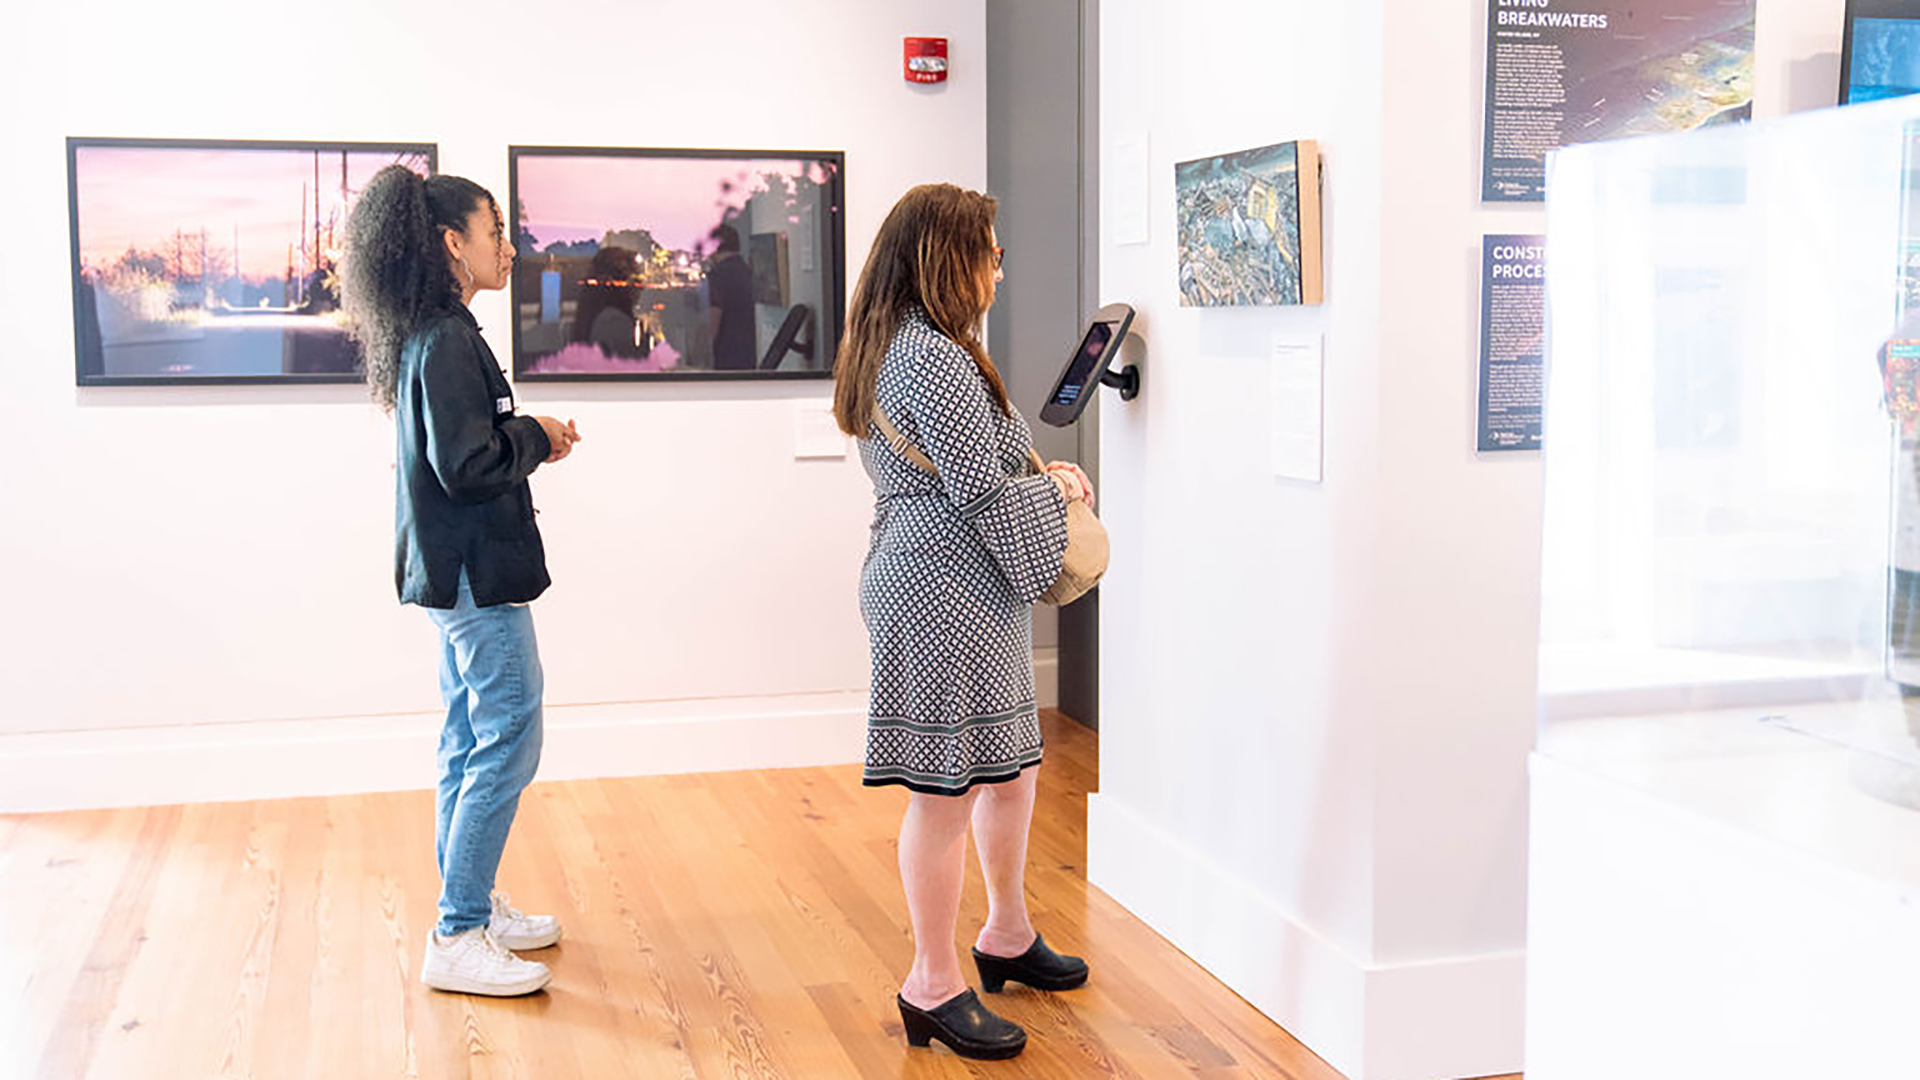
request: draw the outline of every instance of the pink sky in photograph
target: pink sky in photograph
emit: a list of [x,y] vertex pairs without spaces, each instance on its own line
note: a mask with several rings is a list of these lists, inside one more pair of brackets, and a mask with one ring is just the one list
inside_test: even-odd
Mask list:
[[817,182],[825,180],[824,164],[790,159],[689,159],[522,156],[518,158],[518,191],[531,231],[541,247],[559,241],[600,240],[609,229],[647,228],[663,247],[687,251],[702,243],[712,247],[706,236],[723,215],[721,181],[733,180],[737,187],[724,198],[725,205],[740,208],[754,192],[766,189],[761,174],[771,171],[793,176],[810,167]]
[[[312,236],[314,152],[303,150],[178,149],[133,147],[80,147],[75,150],[81,259],[86,267],[115,262],[131,246],[146,250],[170,249],[176,229],[191,236],[197,248],[199,233],[205,229],[208,248],[231,256],[237,235],[240,275],[254,281],[280,278],[286,273],[288,244],[299,248],[304,190],[308,238]],[[320,155],[321,221],[340,210],[341,153],[321,151]],[[393,153],[347,153],[348,190],[356,193],[378,169],[397,160]],[[407,162],[424,170],[423,156]],[[337,241],[345,221],[342,213],[335,233]]]

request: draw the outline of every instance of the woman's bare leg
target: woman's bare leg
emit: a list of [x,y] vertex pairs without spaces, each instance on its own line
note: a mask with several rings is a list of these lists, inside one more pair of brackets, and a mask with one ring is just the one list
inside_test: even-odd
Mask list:
[[901,995],[910,1005],[928,1010],[956,996],[967,988],[955,946],[955,931],[964,878],[967,824],[980,788],[961,796],[938,796],[914,792],[901,826],[899,841],[899,865],[913,931],[915,956]]
[[972,812],[972,831],[990,902],[987,920],[976,940],[976,947],[989,955],[1007,957],[1019,956],[1033,944],[1036,934],[1030,918],[1024,890],[1024,875],[1039,765],[1026,768],[1015,780],[974,789],[980,794]]

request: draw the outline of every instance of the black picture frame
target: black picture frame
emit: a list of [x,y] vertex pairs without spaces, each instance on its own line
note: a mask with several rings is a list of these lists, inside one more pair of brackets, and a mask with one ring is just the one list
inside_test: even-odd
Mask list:
[[1853,76],[1857,23],[1863,19],[1884,19],[1920,22],[1920,0],[1847,0],[1845,7],[1841,59],[1837,100],[1840,105],[1852,104]]
[[[300,322],[337,311],[337,294],[327,282],[326,252],[343,239],[350,167],[369,174],[383,156],[396,161],[418,159],[426,175],[438,170],[436,143],[332,140],[253,140],[71,136],[66,139],[67,184],[76,386],[139,386],[341,384],[363,382],[357,350],[335,318],[304,327]],[[180,222],[175,223],[173,279],[167,280],[164,252],[140,249],[140,239],[131,240],[119,267],[152,278],[151,288],[167,291],[167,312],[151,311],[121,320],[128,325],[176,326],[175,335],[153,334],[160,340],[134,341],[103,326],[103,306],[115,302],[110,289],[93,283],[103,268],[87,264],[82,244],[88,213],[107,218],[113,212],[101,206],[83,207],[83,160],[89,150],[130,151],[135,158],[151,156],[137,182],[123,185],[145,208],[169,202],[164,170],[169,155],[215,154],[312,155],[316,177],[326,157],[340,156],[338,199],[327,200],[318,181],[299,195],[301,218],[297,243],[277,235],[271,242],[289,249],[277,304],[270,278],[250,282],[241,267],[240,226],[234,225],[230,250],[210,249],[206,222],[196,230],[202,331],[222,322],[221,332],[192,337],[191,321],[175,303],[184,282],[188,258]],[[241,354],[255,361],[281,349],[280,370],[243,371],[210,363],[200,371],[190,361],[197,345],[211,355],[217,337],[228,354]],[[209,269],[216,258],[233,260],[214,297]],[[109,365],[108,349],[141,350],[140,361]],[[246,183],[242,170],[214,171],[238,185]],[[205,202],[203,185],[192,187],[192,202]],[[164,229],[165,209],[157,209],[154,227]],[[349,156],[367,156],[377,161],[349,162]],[[307,229],[314,229],[314,242],[306,244]],[[154,258],[160,259],[160,272],[151,272]],[[351,370],[339,370],[350,354]]]
[[[509,291],[512,307],[512,369],[516,382],[600,382],[808,380],[832,378],[833,359],[843,330],[846,281],[846,164],[844,151],[824,150],[514,145],[508,147],[508,229],[518,252]],[[537,234],[551,208],[528,205],[530,163],[559,161],[693,163],[687,171],[712,163],[740,162],[742,176],[759,163],[800,163],[803,170],[790,176],[789,207],[804,195],[815,209],[810,232],[803,215],[786,231],[737,227],[742,259],[778,253],[779,267],[753,265],[743,286],[754,297],[751,366],[723,370],[698,326],[688,329],[696,304],[707,304],[706,279],[689,280],[705,249],[656,243],[644,192],[635,193],[635,208],[618,219],[597,220],[602,235],[570,241],[542,240]],[[625,325],[613,327],[614,345],[626,331],[633,335],[631,355],[573,353],[590,371],[552,362],[556,355],[603,339],[599,333],[577,326],[586,288],[603,288],[595,273],[623,273],[608,283],[616,293],[632,295]],[[595,272],[592,260],[616,231],[651,247],[658,279],[646,281],[613,269],[616,256]],[[731,223],[743,207],[724,208],[716,198],[715,225]],[[770,294],[799,301],[782,310],[759,303]],[[650,290],[661,314],[636,317]],[[803,252],[790,273],[787,264],[790,249]],[[746,192],[748,202],[771,190]],[[636,253],[630,266],[637,270],[643,257]]]

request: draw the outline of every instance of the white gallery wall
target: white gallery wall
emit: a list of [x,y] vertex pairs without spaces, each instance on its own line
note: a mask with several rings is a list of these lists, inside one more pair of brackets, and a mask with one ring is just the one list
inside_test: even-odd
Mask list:
[[[1102,509],[1115,549],[1101,599],[1101,789],[1089,802],[1089,877],[1347,1074],[1361,1077],[1365,969],[1374,956],[1375,731],[1367,697],[1386,670],[1348,643],[1370,631],[1378,431],[1383,97],[1382,2],[1246,4],[1208,0],[1173,7],[1148,0],[1104,0],[1101,7],[1101,300],[1134,304],[1145,380],[1140,398],[1123,405],[1109,392],[1101,417]],[[1325,159],[1326,304],[1316,307],[1191,309],[1178,306],[1173,164],[1180,161],[1301,138],[1318,140]],[[1322,486],[1276,480],[1269,470],[1270,352],[1274,338],[1325,341],[1328,478]],[[1149,242],[1123,245],[1117,226],[1145,198]],[[1245,42],[1285,51],[1285,64],[1222,62]],[[1148,147],[1146,176],[1131,175],[1135,150]]]
[[[188,5],[32,5],[10,15],[17,42],[40,42],[0,70],[11,247],[0,263],[0,321],[11,329],[0,399],[20,451],[7,477],[0,558],[13,572],[0,631],[0,808],[249,796],[426,784],[436,699],[434,634],[424,614],[396,604],[392,582],[392,426],[357,387],[74,388],[64,139],[67,135],[436,142],[441,170],[470,176],[505,198],[509,143],[845,150],[849,290],[881,217],[904,188],[930,179],[985,186],[985,25],[981,0],[844,0],[806,6],[751,0],[727,8],[573,0],[547,5],[347,0],[318,14],[219,0]],[[547,677],[550,735],[546,776],[858,760],[868,662],[855,594],[872,498],[856,456],[801,457],[803,428],[822,423],[832,388],[825,380],[751,385],[520,385],[522,410],[575,418],[586,439],[571,458],[532,479],[555,585],[535,607]],[[902,35],[950,36],[954,75],[943,87],[914,87],[901,78]],[[480,297],[474,309],[503,365],[510,345],[505,294]]]
[[[1379,1080],[1480,1076],[1522,1070],[1528,758],[1534,735],[1540,517],[1538,456],[1474,454],[1481,234],[1543,232],[1541,207],[1481,205],[1479,180],[1487,0],[1350,0],[1344,3],[1102,0],[1100,298],[1135,304],[1144,345],[1145,393],[1129,406],[1108,399],[1102,417],[1102,510],[1114,537],[1114,565],[1102,589],[1102,786],[1090,804],[1090,877],[1350,1077]],[[1319,139],[1325,159],[1326,303],[1316,308],[1190,309],[1178,305],[1173,163],[1298,138]],[[1837,79],[1841,0],[1759,0],[1758,115],[1831,104]],[[1269,467],[1275,339],[1325,344],[1324,482],[1278,480]],[[1127,243],[1118,226],[1142,182],[1150,225],[1146,244]],[[1144,181],[1124,174],[1141,142],[1150,147]]]

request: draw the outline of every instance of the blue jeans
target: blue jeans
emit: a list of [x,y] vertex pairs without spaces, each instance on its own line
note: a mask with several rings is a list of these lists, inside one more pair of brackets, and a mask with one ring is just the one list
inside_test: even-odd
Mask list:
[[442,882],[437,930],[446,936],[488,923],[495,876],[522,791],[533,779],[541,753],[543,680],[530,608],[506,604],[477,608],[463,571],[454,609],[426,609],[441,634],[440,685],[447,712],[439,744],[436,851]]

